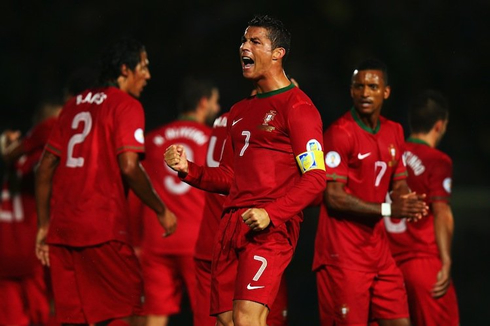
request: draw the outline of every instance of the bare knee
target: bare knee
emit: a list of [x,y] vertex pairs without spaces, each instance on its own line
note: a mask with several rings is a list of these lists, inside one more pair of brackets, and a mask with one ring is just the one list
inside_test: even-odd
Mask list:
[[245,300],[238,300],[234,302],[233,317],[233,321],[235,326],[266,326],[266,322],[268,311],[267,307],[259,303],[254,302]]

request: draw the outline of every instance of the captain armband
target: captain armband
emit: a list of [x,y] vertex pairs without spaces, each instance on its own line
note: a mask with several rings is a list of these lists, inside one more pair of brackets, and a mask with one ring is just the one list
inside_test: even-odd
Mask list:
[[323,151],[319,150],[311,150],[313,151],[308,151],[300,154],[296,156],[296,160],[303,174],[311,170],[317,169],[325,171],[325,163],[323,153]]

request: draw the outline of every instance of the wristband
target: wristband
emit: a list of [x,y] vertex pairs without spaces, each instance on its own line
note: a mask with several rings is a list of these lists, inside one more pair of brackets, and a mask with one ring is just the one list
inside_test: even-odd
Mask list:
[[383,216],[390,217],[391,215],[391,204],[389,203],[382,203],[381,206],[381,215]]

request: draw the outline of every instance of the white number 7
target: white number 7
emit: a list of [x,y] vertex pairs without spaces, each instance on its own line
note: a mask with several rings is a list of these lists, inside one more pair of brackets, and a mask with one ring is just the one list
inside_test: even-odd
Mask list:
[[239,156],[243,156],[245,151],[248,147],[249,146],[249,142],[251,134],[250,131],[242,131],[242,135],[246,137],[245,139],[245,143],[243,147],[240,152]]
[[260,261],[262,264],[261,266],[253,278],[253,281],[258,281],[264,271],[267,266],[267,260],[263,257],[256,255],[254,255],[254,260]]
[[376,177],[375,184],[376,188],[380,183],[382,178],[386,171],[387,167],[387,166],[386,162],[380,161],[376,161],[375,164],[375,174],[378,167],[380,167],[380,170]]

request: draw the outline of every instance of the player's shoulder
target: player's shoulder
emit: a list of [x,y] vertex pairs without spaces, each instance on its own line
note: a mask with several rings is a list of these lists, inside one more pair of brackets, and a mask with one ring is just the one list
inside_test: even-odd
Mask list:
[[353,118],[351,112],[349,111],[344,113],[341,116],[335,120],[327,127],[326,132],[337,132],[341,130],[347,132],[356,126],[357,124]]

